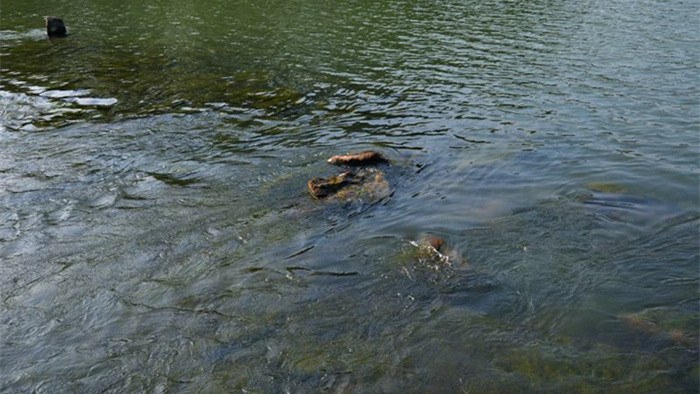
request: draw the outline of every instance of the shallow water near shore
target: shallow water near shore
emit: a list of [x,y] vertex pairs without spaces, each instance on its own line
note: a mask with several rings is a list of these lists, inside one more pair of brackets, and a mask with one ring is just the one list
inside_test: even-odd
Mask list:
[[[3,2],[0,32],[0,391],[17,392],[238,392],[530,392],[534,391],[653,392],[698,392],[698,306],[700,234],[698,2],[608,1],[559,2],[423,1],[358,2],[214,0],[45,4],[37,0]],[[391,190],[380,198],[328,203],[311,199],[305,187],[310,178],[337,174],[344,169],[326,164],[330,155],[369,149],[383,152],[393,164],[381,165]],[[452,264],[428,264],[412,243],[426,233],[443,237]],[[63,17],[71,36],[48,41],[42,29],[44,14]]]

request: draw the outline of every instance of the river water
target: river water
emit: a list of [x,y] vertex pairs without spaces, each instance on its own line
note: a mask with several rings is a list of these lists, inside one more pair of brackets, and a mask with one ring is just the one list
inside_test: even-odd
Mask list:
[[[80,1],[3,0],[0,23],[0,392],[530,392],[535,391],[698,392],[700,170],[700,30],[698,2],[640,0],[526,1],[454,0],[326,1],[322,0]],[[384,167],[391,195],[344,202],[313,201],[305,190],[308,179],[342,172],[324,162],[330,155],[367,149],[382,151],[392,162]],[[448,264],[434,264],[411,243],[427,233],[445,238]],[[63,17],[71,36],[49,41],[42,28],[44,14]]]

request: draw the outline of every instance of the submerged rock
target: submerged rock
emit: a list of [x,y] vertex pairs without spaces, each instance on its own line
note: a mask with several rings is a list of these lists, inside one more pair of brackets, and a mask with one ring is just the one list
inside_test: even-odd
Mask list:
[[373,151],[364,151],[364,152],[334,156],[328,159],[328,163],[336,165],[364,166],[382,163],[387,163],[388,161],[384,156],[377,152]]
[[612,183],[589,183],[587,186],[591,191],[603,193],[609,193],[618,194],[627,193],[628,191],[624,186]]
[[654,336],[668,339],[679,345],[691,346],[697,344],[698,336],[698,320],[695,314],[690,311],[685,311],[677,308],[665,307],[653,307],[636,313],[624,314],[619,316],[629,327],[636,331],[650,336]]
[[357,171],[350,171],[326,178],[313,178],[308,183],[308,189],[310,194],[317,199],[336,198],[334,199],[349,200],[358,199],[363,197],[380,198],[387,196],[389,193],[389,187],[383,172],[375,169],[364,169]]
[[67,36],[67,31],[64,22],[59,18],[50,16],[46,16],[45,19],[47,35],[50,37],[63,37]]

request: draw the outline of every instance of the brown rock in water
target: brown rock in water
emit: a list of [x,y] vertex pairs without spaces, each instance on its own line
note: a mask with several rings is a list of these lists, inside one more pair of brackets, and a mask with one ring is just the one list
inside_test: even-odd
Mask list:
[[326,178],[313,178],[308,183],[308,189],[311,195],[317,199],[332,198],[346,201],[363,199],[364,198],[382,198],[390,195],[390,189],[383,172],[376,169],[363,169],[356,172],[352,171],[345,172],[339,175]]
[[48,16],[45,18],[47,35],[50,37],[63,37],[67,36],[67,31],[64,22],[60,18]]
[[343,188],[360,181],[355,173],[349,171],[336,176],[325,178],[313,178],[308,183],[308,189],[311,195],[316,198],[319,199],[327,197],[336,193]]
[[430,246],[431,247],[438,251],[444,246],[445,241],[441,238],[436,236],[430,235],[426,235],[421,238],[420,243],[422,245]]
[[382,163],[386,163],[389,161],[379,153],[374,151],[365,151],[358,153],[341,155],[337,155],[332,157],[328,159],[328,163],[336,165],[344,165],[357,166],[370,165]]
[[414,258],[431,268],[438,270],[447,267],[454,269],[462,269],[467,267],[467,260],[455,249],[449,247],[443,238],[428,234],[423,234],[416,243],[411,240],[411,244],[417,248],[414,255]]

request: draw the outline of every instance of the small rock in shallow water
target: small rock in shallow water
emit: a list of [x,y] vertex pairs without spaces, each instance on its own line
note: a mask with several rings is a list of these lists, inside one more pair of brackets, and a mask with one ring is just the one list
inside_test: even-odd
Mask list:
[[337,155],[332,157],[328,159],[328,163],[336,165],[346,165],[357,166],[370,165],[382,163],[387,163],[388,161],[386,158],[377,152],[373,151],[366,151],[358,153],[341,155]]
[[420,241],[420,245],[430,246],[431,247],[438,251],[442,248],[445,242],[442,238],[436,236],[430,235],[425,235],[421,237]]
[[445,246],[445,240],[436,236],[428,234],[423,234],[418,241],[409,241],[409,243],[417,248],[414,252],[413,257],[424,265],[437,270],[442,267],[459,268],[465,268],[467,263],[466,259],[455,249],[450,247]]
[[60,18],[49,16],[45,17],[47,35],[50,37],[63,37],[67,36],[67,31],[64,22]]
[[345,172],[336,176],[325,178],[313,178],[308,183],[308,189],[311,195],[317,199],[334,198],[341,200],[353,200],[360,199],[364,197],[377,198],[387,197],[390,194],[388,182],[385,180],[383,172],[375,169],[364,169],[356,172],[352,171]]
[[313,178],[308,183],[308,189],[311,195],[316,198],[319,199],[327,197],[336,193],[341,189],[350,185],[359,183],[361,179],[354,173],[349,171],[336,176],[325,178]]

